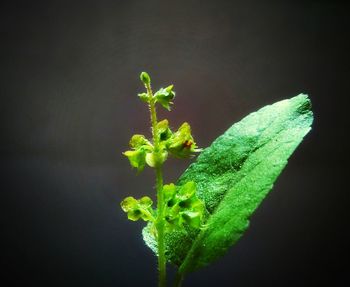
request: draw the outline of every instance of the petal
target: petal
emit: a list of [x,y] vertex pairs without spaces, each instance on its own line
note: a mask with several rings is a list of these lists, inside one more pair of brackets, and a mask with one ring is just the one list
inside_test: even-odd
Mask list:
[[129,196],[130,197],[126,197],[121,203],[121,208],[124,210],[122,211],[128,212],[135,209],[138,205],[138,201],[133,197]]

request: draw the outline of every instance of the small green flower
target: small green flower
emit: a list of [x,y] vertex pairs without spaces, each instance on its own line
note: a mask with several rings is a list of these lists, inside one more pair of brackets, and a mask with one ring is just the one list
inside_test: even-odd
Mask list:
[[132,149],[123,153],[126,157],[127,156],[132,167],[137,168],[138,172],[140,172],[144,169],[146,162],[146,158],[147,154],[153,151],[153,147],[152,144],[142,135],[137,134],[133,135],[129,143],[129,144]]
[[155,101],[161,104],[161,105],[169,111],[171,110],[170,105],[171,104],[173,104],[172,100],[174,99],[175,95],[175,91],[173,91],[173,85],[167,86],[169,87],[159,89],[154,95],[154,98],[157,100]]
[[191,134],[191,129],[190,125],[186,122],[180,126],[180,127],[177,132],[174,133],[169,141],[169,144],[168,149],[170,153],[176,157],[181,158],[186,158],[188,157],[195,152],[199,152],[202,149],[198,149]]
[[142,148],[140,148],[136,150],[130,150],[123,153],[126,157],[127,156],[132,167],[137,168],[138,172],[140,172],[144,169],[146,162],[146,151]]
[[121,207],[123,211],[127,213],[129,219],[133,221],[137,221],[137,220],[141,219],[145,221],[154,221],[154,219],[152,207],[153,202],[149,197],[145,196],[138,200],[133,197],[128,197],[124,199],[121,203]]
[[146,93],[141,93],[139,94],[138,95],[138,96],[143,102],[148,103],[150,102],[150,98],[148,94]]

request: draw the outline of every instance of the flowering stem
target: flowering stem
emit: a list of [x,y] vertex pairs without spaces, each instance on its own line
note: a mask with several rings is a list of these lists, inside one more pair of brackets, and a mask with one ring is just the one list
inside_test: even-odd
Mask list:
[[157,203],[158,213],[156,221],[156,226],[158,235],[157,239],[158,247],[158,259],[159,281],[159,287],[163,287],[166,286],[166,262],[165,253],[164,230],[164,200],[162,191],[163,187],[163,183],[162,172],[161,168],[156,168],[156,176],[157,198]]
[[[165,253],[164,230],[164,208],[163,185],[162,166],[161,164],[155,167],[156,173],[156,180],[157,202],[157,208],[158,212],[155,224],[157,231],[158,258],[158,269],[159,273],[158,286],[161,287],[166,287],[166,262]],[[159,143],[159,139],[157,125],[157,117],[156,113],[155,102],[153,98],[153,93],[151,87],[148,82],[145,86],[150,100],[149,103],[149,108],[151,117],[152,131],[153,140],[154,146],[154,154],[156,159],[160,157]]]
[[175,278],[174,285],[172,286],[177,287],[181,287],[182,283],[184,277],[182,273],[178,272],[177,271]]

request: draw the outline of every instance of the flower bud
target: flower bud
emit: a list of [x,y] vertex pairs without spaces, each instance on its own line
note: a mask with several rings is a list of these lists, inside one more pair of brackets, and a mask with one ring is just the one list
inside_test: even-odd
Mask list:
[[151,82],[150,76],[149,76],[147,72],[143,72],[140,74],[140,78],[141,80],[145,85],[149,85]]

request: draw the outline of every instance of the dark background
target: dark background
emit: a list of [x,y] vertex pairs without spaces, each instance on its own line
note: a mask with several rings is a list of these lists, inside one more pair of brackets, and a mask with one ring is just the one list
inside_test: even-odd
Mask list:
[[[139,196],[153,193],[154,177],[151,169],[137,176],[121,153],[126,150],[129,137],[135,133],[149,133],[148,110],[135,96],[144,90],[138,78],[143,69],[152,75],[154,88],[173,83],[178,93],[172,113],[160,111],[160,118],[167,116],[175,128],[184,120],[190,122],[199,146],[206,147],[234,122],[262,106],[304,92],[311,96],[315,117],[313,130],[297,150],[277,182],[273,191],[254,215],[248,232],[221,260],[187,278],[183,286],[304,286],[327,283],[331,286],[345,286],[349,281],[343,259],[347,258],[347,243],[349,188],[343,184],[348,174],[347,150],[349,79],[349,6],[339,1],[150,1],[13,1],[9,4],[1,4],[1,154],[1,286],[156,286],[156,259],[144,245],[140,233],[143,223],[130,223],[119,207],[119,202],[128,195]],[[190,162],[170,160],[166,165],[166,181],[175,181]]]

